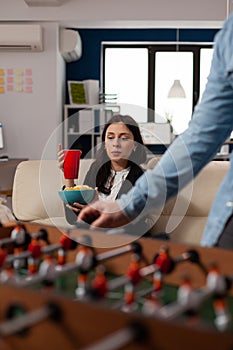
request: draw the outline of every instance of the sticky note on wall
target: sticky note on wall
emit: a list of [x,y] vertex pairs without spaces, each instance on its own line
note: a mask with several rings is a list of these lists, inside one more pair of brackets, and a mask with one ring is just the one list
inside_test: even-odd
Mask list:
[[33,92],[32,87],[33,86],[25,86],[24,88],[24,92],[27,93],[32,93]]
[[15,87],[15,91],[18,92],[22,92],[23,90],[23,85],[19,84],[18,83]]

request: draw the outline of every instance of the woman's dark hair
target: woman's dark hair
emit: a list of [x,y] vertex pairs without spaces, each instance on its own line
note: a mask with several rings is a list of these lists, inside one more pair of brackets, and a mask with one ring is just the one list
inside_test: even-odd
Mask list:
[[107,193],[107,189],[105,189],[105,185],[111,171],[111,162],[109,158],[105,149],[105,142],[106,132],[108,128],[111,124],[120,122],[124,123],[127,127],[132,133],[136,144],[136,149],[131,154],[128,161],[128,165],[136,164],[138,166],[146,161],[146,152],[142,137],[140,131],[139,127],[135,120],[131,116],[127,115],[115,114],[105,125],[102,134],[102,142],[101,146],[99,150],[96,154],[96,160],[93,165],[93,169],[96,176],[96,183],[91,186],[97,186],[100,192]]

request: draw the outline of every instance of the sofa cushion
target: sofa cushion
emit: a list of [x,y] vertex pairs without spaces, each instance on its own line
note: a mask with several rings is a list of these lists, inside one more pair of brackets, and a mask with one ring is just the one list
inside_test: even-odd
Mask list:
[[[14,178],[12,200],[12,206],[13,212],[17,219],[21,221],[33,221],[41,223],[59,222],[61,224],[66,222],[64,219],[64,207],[62,202],[58,195],[58,191],[64,183],[63,172],[58,168],[58,164],[56,160],[30,160],[22,162],[17,166]],[[87,171],[93,161],[92,159],[81,159],[80,166],[78,183],[82,185]]]
[[[168,201],[164,207],[161,214],[153,228],[151,229],[151,233],[154,234],[161,232],[166,232],[170,234],[173,241],[181,241],[187,243],[199,243],[213,202],[217,191],[224,177],[229,169],[229,161],[213,161],[206,165],[194,180],[189,184],[174,198]],[[148,164],[148,168],[153,168],[157,163],[157,159],[152,160]]]

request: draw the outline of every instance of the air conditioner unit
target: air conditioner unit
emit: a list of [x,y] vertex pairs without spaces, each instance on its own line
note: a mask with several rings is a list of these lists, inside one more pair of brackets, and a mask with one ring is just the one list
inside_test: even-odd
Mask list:
[[67,29],[61,29],[60,32],[60,51],[63,57],[66,62],[70,62],[75,61],[81,58],[82,52],[82,44],[80,36],[78,32],[78,31]]
[[43,51],[42,28],[40,25],[34,24],[0,24],[0,51],[27,51],[34,52]]
[[69,0],[24,0],[27,5],[30,6],[36,6],[40,7],[47,6],[60,6],[67,2]]

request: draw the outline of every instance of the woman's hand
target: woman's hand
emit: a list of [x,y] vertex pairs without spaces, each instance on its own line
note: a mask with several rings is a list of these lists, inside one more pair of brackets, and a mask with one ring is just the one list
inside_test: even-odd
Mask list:
[[72,206],[68,204],[66,204],[66,207],[74,212],[78,215],[80,212],[86,205],[81,204],[77,202],[74,202]]
[[[60,168],[63,172],[64,170],[64,162],[65,154],[61,144],[59,144],[58,147],[57,158],[58,156],[58,164],[59,170]],[[65,186],[68,187],[73,187],[74,185],[74,179],[65,179]]]
[[62,169],[60,170],[64,171],[64,149],[63,151],[62,146],[60,143],[58,146],[57,159],[58,157],[58,165],[59,169]]
[[[78,215],[80,211],[86,207],[86,205],[81,204],[77,202],[75,202],[74,201],[73,206],[72,206],[68,204],[66,204],[66,207],[71,210],[75,212]],[[98,201],[98,189],[96,186],[95,191],[95,196],[91,203],[94,203],[97,199]]]

